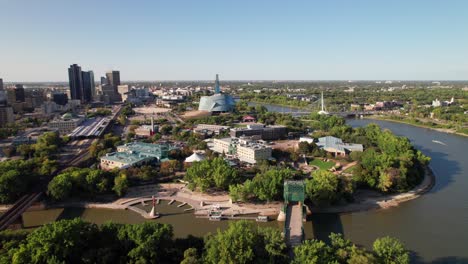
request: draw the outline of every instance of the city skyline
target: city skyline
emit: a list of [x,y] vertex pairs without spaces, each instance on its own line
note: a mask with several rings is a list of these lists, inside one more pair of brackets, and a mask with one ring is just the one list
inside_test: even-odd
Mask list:
[[290,3],[279,1],[238,1],[231,3],[216,1],[181,1],[177,2],[145,1],[113,5],[108,1],[82,1],[73,4],[52,0],[30,3],[26,10],[18,1],[7,1],[1,5],[5,13],[0,19],[0,28],[3,40],[0,44],[0,77],[6,82],[40,82],[49,81],[66,82],[68,77],[64,70],[68,65],[76,63],[100,76],[111,70],[118,70],[122,73],[122,80],[211,80],[213,75],[218,73],[226,80],[468,80],[468,51],[464,45],[468,40],[464,25],[468,24],[464,11],[468,9],[468,3],[461,1],[393,1],[389,3],[378,3],[374,1],[339,1],[321,2],[297,1]]

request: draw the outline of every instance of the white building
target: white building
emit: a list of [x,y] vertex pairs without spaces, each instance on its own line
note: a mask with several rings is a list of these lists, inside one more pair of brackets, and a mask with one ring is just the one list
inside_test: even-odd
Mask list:
[[69,113],[65,113],[60,119],[55,119],[50,122],[49,122],[48,126],[49,128],[58,130],[61,135],[65,135],[70,133],[82,123],[84,119],[81,117],[73,117],[73,115]]
[[268,146],[256,141],[248,139],[238,138],[224,138],[222,139],[214,139],[214,145],[212,150],[219,153],[223,153],[227,155],[231,155],[239,159],[240,161],[252,164],[254,164],[261,160],[271,159],[272,149]]

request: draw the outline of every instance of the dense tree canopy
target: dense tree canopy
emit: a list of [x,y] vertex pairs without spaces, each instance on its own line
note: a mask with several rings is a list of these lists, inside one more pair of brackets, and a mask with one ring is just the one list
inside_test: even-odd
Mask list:
[[187,174],[186,172],[185,178],[189,183],[189,187],[194,188],[199,187],[203,192],[209,188],[227,189],[231,183],[236,182],[238,177],[238,173],[236,169],[232,168],[222,157],[218,157],[211,160],[208,159],[200,162],[194,162],[191,167],[187,169]]
[[56,200],[62,200],[74,196],[86,196],[91,197],[97,194],[105,193],[114,190],[118,195],[122,195],[128,187],[128,182],[126,182],[126,176],[122,174],[126,172],[124,171],[119,175],[115,172],[111,171],[111,172],[104,171],[97,169],[71,167],[61,173],[55,177],[49,182],[47,194],[52,198]]
[[280,263],[285,261],[286,255],[286,245],[279,230],[268,228],[260,229],[256,227],[251,223],[246,221],[237,221],[230,224],[227,230],[222,232],[220,231],[215,235],[208,236],[205,240],[205,253],[203,257],[204,263],[255,263]]
[[327,205],[337,200],[339,196],[338,189],[339,180],[337,175],[325,170],[321,170],[314,172],[311,179],[306,180],[306,195],[314,204],[319,205]]
[[279,229],[273,228],[260,228],[253,222],[243,220],[230,223],[226,230],[205,236],[204,240],[189,236],[183,239],[173,239],[173,231],[170,225],[153,222],[147,222],[140,224],[122,224],[108,223],[98,226],[77,218],[72,220],[61,220],[38,228],[32,231],[6,231],[0,232],[0,263],[145,263],[181,263],[190,264],[213,263],[337,263],[365,264],[370,263],[386,263],[405,264],[409,263],[409,255],[403,244],[396,239],[388,237],[378,239],[374,242],[373,251],[369,251],[355,245],[340,234],[330,234],[330,244],[319,240],[306,240],[300,245],[294,248],[294,258],[288,257],[288,249]]

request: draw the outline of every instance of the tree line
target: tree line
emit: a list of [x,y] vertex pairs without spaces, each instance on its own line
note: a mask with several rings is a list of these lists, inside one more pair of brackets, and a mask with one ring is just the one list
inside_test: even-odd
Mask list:
[[203,239],[190,236],[186,238],[174,239],[172,226],[154,222],[147,222],[140,224],[118,224],[110,222],[100,225],[85,222],[78,218],[71,220],[61,220],[38,228],[32,231],[21,230],[15,231],[7,230],[0,233],[0,263],[114,263],[181,263],[185,264],[218,263],[309,263],[313,264],[330,263],[386,263],[404,264],[409,263],[409,254],[402,243],[395,238],[385,237],[377,239],[370,250],[357,246],[339,234],[331,234],[329,244],[319,240],[306,240],[300,245],[294,248],[294,257],[290,257],[288,253],[289,249],[286,244],[279,229],[258,227],[254,222],[240,221],[231,222],[226,230],[207,234]]

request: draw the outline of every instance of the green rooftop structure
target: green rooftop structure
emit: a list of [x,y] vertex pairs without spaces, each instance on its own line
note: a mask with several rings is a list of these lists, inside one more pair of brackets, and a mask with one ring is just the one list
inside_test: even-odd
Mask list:
[[143,165],[146,164],[152,164],[162,162],[168,160],[168,155],[170,148],[167,144],[155,144],[140,142],[132,142],[117,147],[117,152],[107,154],[99,159],[101,160],[100,164],[102,169],[111,170],[109,169],[119,168],[119,169]]
[[169,146],[165,144],[155,144],[140,142],[132,142],[117,147],[117,151],[120,152],[126,152],[132,154],[137,154],[141,156],[148,157],[152,157],[157,158],[159,162],[160,161],[168,158],[169,148]]

